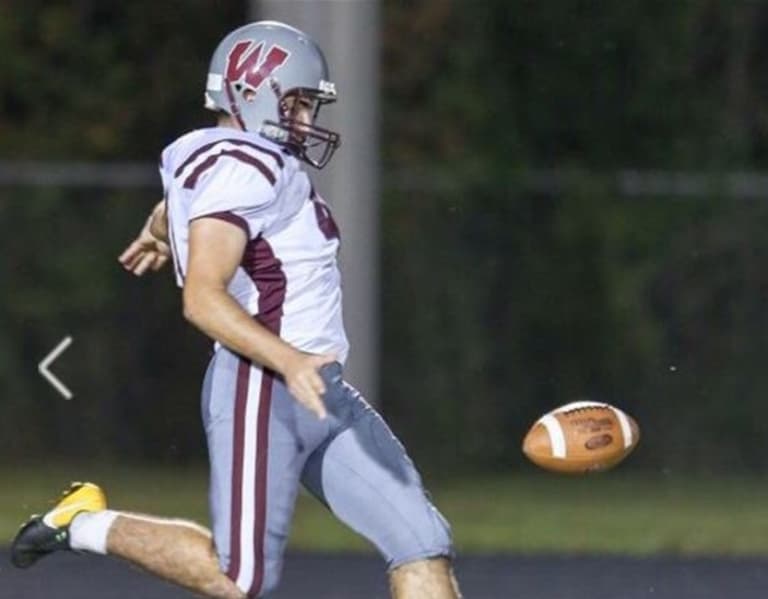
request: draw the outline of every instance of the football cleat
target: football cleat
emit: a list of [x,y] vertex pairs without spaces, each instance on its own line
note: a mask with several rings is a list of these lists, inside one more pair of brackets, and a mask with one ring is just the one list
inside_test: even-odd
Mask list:
[[53,508],[43,515],[34,515],[21,527],[11,546],[11,562],[18,568],[28,568],[41,558],[55,551],[62,550],[69,550],[69,526],[76,515],[83,512],[94,512],[106,509],[106,498],[101,488],[93,483],[72,483],[69,489],[63,492],[61,498]]

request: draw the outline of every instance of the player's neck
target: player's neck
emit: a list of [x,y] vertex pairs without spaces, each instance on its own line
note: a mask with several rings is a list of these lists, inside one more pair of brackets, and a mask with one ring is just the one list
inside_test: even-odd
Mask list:
[[242,130],[235,118],[230,115],[226,114],[219,114],[217,121],[217,126],[219,127],[234,128],[232,129]]

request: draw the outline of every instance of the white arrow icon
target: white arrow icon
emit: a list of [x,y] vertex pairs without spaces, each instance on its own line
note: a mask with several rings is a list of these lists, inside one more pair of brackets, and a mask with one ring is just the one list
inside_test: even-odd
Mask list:
[[39,363],[38,370],[43,377],[63,396],[65,400],[69,400],[73,397],[72,393],[48,368],[69,346],[72,342],[72,336],[67,336]]

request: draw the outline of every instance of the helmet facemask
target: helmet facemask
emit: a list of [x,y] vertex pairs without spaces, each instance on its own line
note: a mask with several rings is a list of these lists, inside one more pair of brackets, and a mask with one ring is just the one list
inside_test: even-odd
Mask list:
[[[336,102],[336,94],[332,84],[327,84],[324,89],[294,88],[282,94],[278,83],[273,79],[270,84],[278,99],[278,121],[265,120],[261,129],[261,134],[286,148],[298,158],[318,169],[322,168],[329,162],[335,151],[340,145],[340,137],[337,132],[315,125],[321,106]],[[309,123],[299,117],[302,112],[308,112],[311,116]]]

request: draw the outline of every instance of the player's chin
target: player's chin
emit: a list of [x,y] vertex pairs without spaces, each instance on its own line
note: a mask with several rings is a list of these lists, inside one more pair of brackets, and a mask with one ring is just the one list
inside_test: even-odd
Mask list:
[[293,124],[290,130],[289,143],[298,146],[304,146],[307,142],[310,131],[310,125]]

